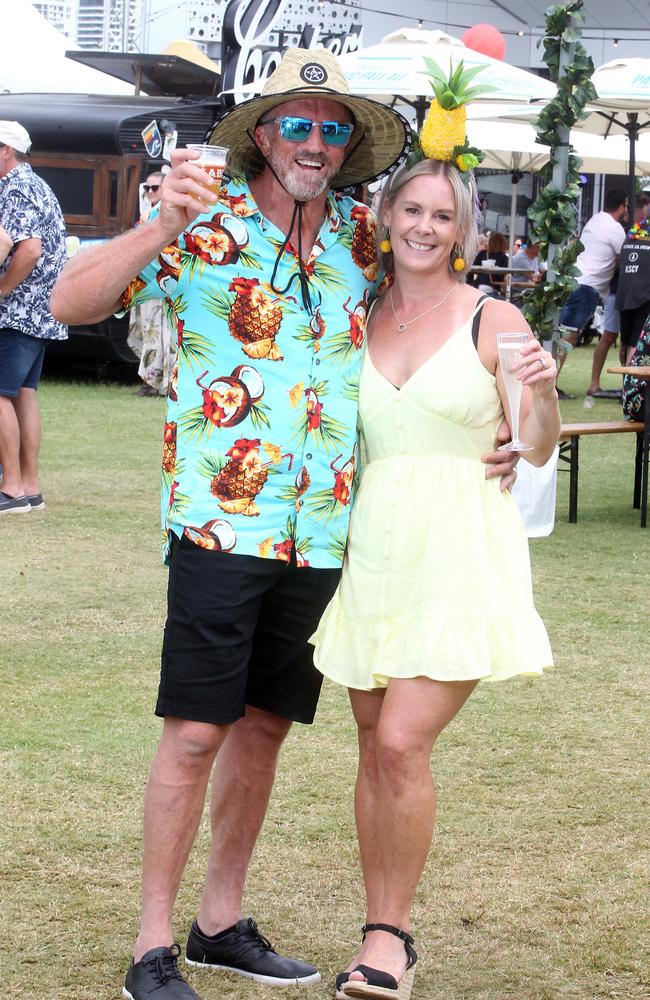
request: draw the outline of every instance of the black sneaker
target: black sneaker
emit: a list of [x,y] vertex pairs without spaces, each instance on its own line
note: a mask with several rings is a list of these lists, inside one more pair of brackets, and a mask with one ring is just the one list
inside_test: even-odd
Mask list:
[[13,497],[4,492],[0,491],[0,514],[27,513],[31,512],[31,505],[25,496]]
[[31,510],[36,510],[40,511],[45,509],[45,502],[42,494],[39,493],[34,495],[26,495],[25,499],[30,503]]
[[128,1000],[181,1000],[200,1000],[199,996],[189,985],[178,970],[177,961],[182,949],[175,943],[171,948],[167,947],[156,948],[147,952],[138,963],[132,963],[126,975],[122,996]]
[[261,983],[280,986],[299,984],[314,984],[320,982],[320,974],[315,966],[305,962],[280,956],[275,952],[270,943],[259,931],[252,916],[239,921],[233,926],[211,938],[204,935],[195,920],[189,933],[186,950],[186,963],[233,972]]

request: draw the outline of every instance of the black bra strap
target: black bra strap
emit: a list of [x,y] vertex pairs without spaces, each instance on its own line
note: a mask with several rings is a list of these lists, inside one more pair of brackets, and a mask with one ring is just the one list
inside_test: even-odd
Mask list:
[[473,319],[471,332],[473,344],[476,349],[478,348],[478,343],[479,329],[483,306],[486,300],[490,298],[490,295],[485,294],[478,300],[476,310]]

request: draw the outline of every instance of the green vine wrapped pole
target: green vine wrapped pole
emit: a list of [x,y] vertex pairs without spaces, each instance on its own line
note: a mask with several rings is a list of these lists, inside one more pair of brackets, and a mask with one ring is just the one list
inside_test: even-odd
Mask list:
[[583,115],[585,105],[598,97],[590,79],[594,70],[593,62],[580,42],[581,26],[584,21],[583,0],[571,3],[554,5],[546,11],[546,26],[543,40],[545,60],[552,80],[557,84],[557,95],[544,109],[537,120],[537,142],[551,147],[550,162],[539,172],[542,189],[528,211],[531,240],[540,243],[540,254],[547,259],[547,280],[524,294],[524,313],[535,334],[542,340],[555,340],[559,310],[577,284],[576,258],[583,248],[579,240],[570,241],[576,230],[579,189],[579,170],[582,161],[570,151],[570,130]]

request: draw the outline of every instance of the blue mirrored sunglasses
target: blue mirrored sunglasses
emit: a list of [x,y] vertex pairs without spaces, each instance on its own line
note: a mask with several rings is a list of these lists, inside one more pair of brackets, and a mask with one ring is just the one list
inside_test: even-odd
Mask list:
[[348,143],[354,130],[354,124],[332,121],[324,121],[316,122],[307,118],[291,116],[283,116],[278,118],[268,119],[259,124],[265,125],[277,122],[280,135],[283,139],[292,142],[302,142],[307,140],[311,134],[313,127],[317,124],[320,129],[322,140],[326,145],[342,147]]

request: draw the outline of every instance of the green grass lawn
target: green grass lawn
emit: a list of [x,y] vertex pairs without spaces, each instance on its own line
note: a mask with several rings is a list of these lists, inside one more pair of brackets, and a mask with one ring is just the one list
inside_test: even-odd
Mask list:
[[[587,438],[581,445],[579,524],[567,524],[568,475],[559,474],[557,527],[550,537],[531,544],[538,607],[549,628],[557,662],[546,678],[481,687],[443,736],[432,758],[439,794],[438,825],[430,862],[418,894],[414,927],[420,958],[415,1000],[638,1000],[650,997],[650,933],[648,917],[648,537],[631,506],[634,444],[631,435]],[[165,572],[159,558],[158,489],[163,403],[133,396],[130,387],[47,381],[39,393],[44,421],[42,466],[47,512],[0,519],[1,572],[0,635],[3,704],[0,744],[3,772],[0,925],[6,996],[34,1000],[99,1000],[118,996],[138,917],[141,794],[160,725],[152,714],[164,612]],[[319,963],[324,984],[301,993],[322,1000],[331,996],[333,976],[353,954],[363,916],[351,797],[357,747],[344,691],[327,684],[315,727],[297,729],[288,740],[271,809],[251,870],[246,906],[278,947]],[[560,383],[581,396],[562,405],[564,420],[619,419],[619,404],[600,400],[590,412],[582,409],[592,350],[582,349],[571,354]],[[176,929],[182,944],[195,911],[209,842],[205,820],[177,902]],[[279,992],[232,977],[192,971],[190,979],[205,1000],[269,999]]]

